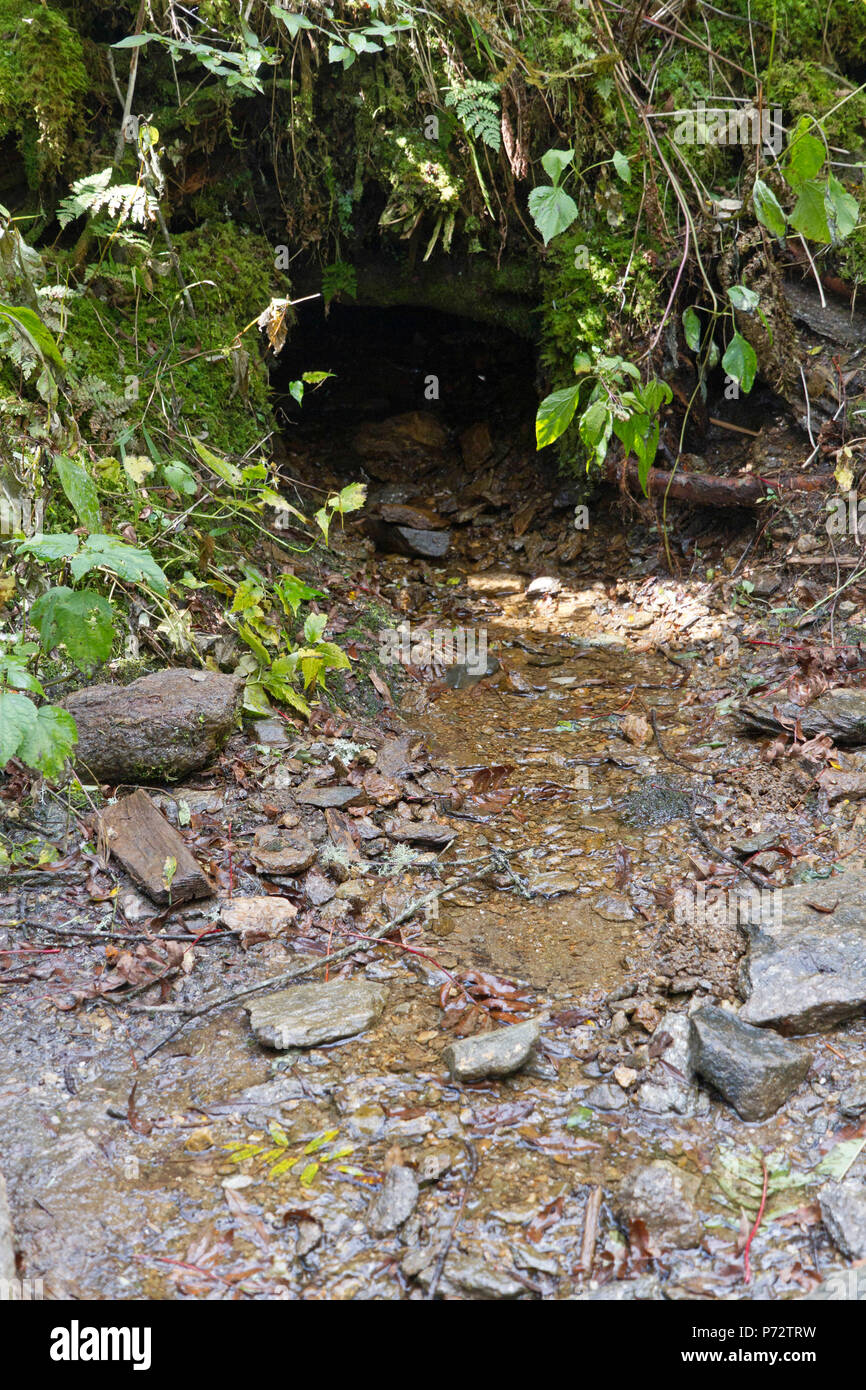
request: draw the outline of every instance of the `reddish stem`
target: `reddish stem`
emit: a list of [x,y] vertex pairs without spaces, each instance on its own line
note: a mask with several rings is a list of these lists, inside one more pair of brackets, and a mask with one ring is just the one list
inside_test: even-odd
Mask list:
[[761,1163],[763,1178],[763,1187],[760,1205],[754,1225],[750,1232],[744,1248],[744,1282],[747,1286],[751,1282],[750,1251],[753,1240],[761,1224],[765,1208],[768,1185],[768,1171],[762,1154]]

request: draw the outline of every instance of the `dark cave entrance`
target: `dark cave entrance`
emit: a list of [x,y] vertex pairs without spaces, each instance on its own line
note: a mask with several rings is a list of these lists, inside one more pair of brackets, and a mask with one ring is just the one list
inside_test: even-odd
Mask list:
[[[481,419],[515,431],[532,424],[537,406],[535,345],[509,330],[437,310],[411,307],[380,308],[333,303],[326,314],[321,299],[297,306],[297,319],[288,342],[270,369],[277,416],[284,425],[287,442],[327,427],[336,431],[414,411],[432,411],[447,429],[459,432]],[[333,377],[314,389],[306,387],[302,407],[290,395],[290,383],[307,371],[332,371]]]

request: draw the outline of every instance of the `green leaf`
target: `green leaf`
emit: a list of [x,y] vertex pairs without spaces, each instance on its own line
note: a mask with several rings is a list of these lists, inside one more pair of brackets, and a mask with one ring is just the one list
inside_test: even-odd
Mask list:
[[728,296],[734,308],[741,311],[752,312],[756,309],[760,301],[760,295],[755,291],[743,285],[736,285],[728,287]]
[[63,772],[66,760],[78,740],[74,718],[69,712],[55,706],[44,705],[36,713],[36,719],[26,732],[20,743],[17,755],[29,766],[35,768],[45,776],[51,778],[57,777]]
[[576,203],[565,191],[557,187],[543,185],[533,189],[529,195],[528,204],[531,216],[546,246],[553,237],[566,230],[577,219],[578,211]]
[[579,383],[554,392],[546,397],[539,406],[536,418],[536,437],[538,450],[547,447],[562,435],[571,423],[579,402],[581,387]]
[[828,1152],[818,1165],[815,1171],[838,1181],[843,1179],[866,1145],[866,1138],[852,1138],[838,1143]]
[[38,314],[31,309],[21,306],[13,306],[0,303],[0,316],[17,325],[43,359],[49,361],[62,372],[65,371],[65,364],[56,342]]
[[757,359],[754,349],[739,333],[735,333],[722,358],[722,366],[728,375],[739,383],[744,391],[748,393],[753,385],[757,369]]
[[242,475],[239,469],[209,449],[200,440],[193,438],[192,443],[202,462],[223,481],[227,483],[234,489],[242,484]]
[[7,691],[0,693],[0,770],[4,767],[12,757],[17,755],[24,741],[30,736],[35,728],[37,717],[37,708],[30,699],[16,692]]
[[627,184],[631,184],[631,171],[629,161],[626,156],[618,150],[613,153],[612,159],[615,169],[620,179]]
[[97,567],[108,569],[121,579],[130,582],[147,584],[156,592],[163,595],[167,593],[168,585],[165,575],[147,551],[129,545],[110,535],[95,534],[86,539],[79,552],[71,561],[71,574],[76,580]]
[[337,494],[335,508],[341,515],[359,510],[364,506],[366,500],[367,488],[366,484],[355,482],[346,486]]
[[31,619],[39,632],[43,649],[48,653],[61,644],[65,646],[70,657],[80,669],[87,669],[110,658],[114,634],[111,604],[102,595],[90,590],[73,590],[65,586],[59,586],[48,591],[35,601],[31,610]]
[[574,148],[566,150],[549,149],[541,158],[542,166],[554,185],[558,184],[563,172],[573,160],[574,154]]
[[591,403],[581,417],[579,428],[580,436],[588,451],[594,455],[596,462],[599,466],[604,463],[613,426],[613,413],[607,401],[599,399]]
[[775,237],[783,237],[786,232],[786,221],[784,212],[771,188],[760,179],[756,179],[753,188],[753,205],[756,217]]
[[683,312],[682,319],[686,342],[689,348],[695,352],[699,351],[701,342],[701,324],[699,316],[693,307],[689,307]]
[[194,473],[186,464],[178,460],[173,460],[163,465],[162,472],[166,482],[176,496],[193,496],[197,490],[197,481]]
[[49,562],[69,558],[77,553],[80,539],[72,533],[57,533],[46,535],[40,533],[17,545],[15,553],[19,555],[32,554],[35,558]]
[[317,598],[324,597],[321,591],[312,588],[290,573],[285,573],[273,582],[273,588],[282,605],[285,612],[291,611],[292,615],[296,616],[302,602]]
[[285,25],[291,37],[295,37],[301,29],[311,29],[316,28],[311,20],[303,14],[289,13],[279,4],[270,5],[270,12]]
[[847,238],[856,228],[859,217],[859,205],[855,197],[847,193],[841,183],[831,174],[828,179],[828,185],[825,200],[825,208],[833,243],[837,244]]
[[80,463],[62,454],[54,455],[54,466],[60,479],[61,485],[81,524],[91,531],[98,531],[101,525],[100,513],[97,492],[92,478]]
[[20,690],[27,690],[44,697],[44,690],[37,678],[20,662],[11,657],[0,656],[0,680],[13,689]]
[[825,148],[822,141],[810,133],[811,121],[809,117],[803,115],[791,137],[787,152],[787,161],[783,169],[783,173],[787,181],[795,190],[799,190],[804,183],[814,178],[822,167],[825,157]]
[[109,46],[119,49],[137,48],[146,44],[158,36],[147,33],[139,33],[127,37]]
[[327,614],[317,613],[316,614],[310,613],[307,617],[305,621],[303,630],[305,641],[311,644],[315,643],[321,640],[327,623]]
[[831,239],[825,202],[825,188],[819,181],[809,181],[801,185],[798,198],[789,220],[792,227],[806,237],[824,244],[830,243]]

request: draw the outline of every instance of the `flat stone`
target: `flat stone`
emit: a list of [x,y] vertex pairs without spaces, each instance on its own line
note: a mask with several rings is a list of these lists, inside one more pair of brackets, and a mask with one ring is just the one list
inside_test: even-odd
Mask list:
[[684,1249],[696,1247],[703,1237],[703,1225],[694,1207],[701,1180],[698,1175],[685,1172],[666,1160],[658,1160],[632,1174],[622,1185],[615,1201],[615,1207],[619,1220],[627,1228],[636,1220],[643,1221],[654,1247],[660,1250],[671,1247]]
[[779,718],[798,721],[803,734],[808,738],[827,733],[837,744],[860,745],[866,744],[866,692],[852,687],[838,687],[825,692],[818,699],[806,706],[786,701],[763,702],[747,700],[741,701],[734,711],[740,723],[750,730],[760,733],[778,733],[784,730]]
[[[514,1278],[505,1270],[499,1268],[482,1255],[464,1254],[454,1250],[448,1255],[437,1290],[439,1295],[466,1296],[487,1300],[514,1299],[526,1293],[525,1285]],[[418,1282],[425,1288],[430,1286],[437,1261],[435,1257],[417,1274]]]
[[414,1211],[419,1196],[419,1184],[413,1171],[406,1166],[393,1165],[385,1174],[382,1186],[373,1198],[366,1216],[367,1228],[373,1236],[384,1236],[398,1229]]
[[694,1072],[711,1084],[736,1110],[742,1119],[749,1121],[764,1119],[775,1113],[805,1078],[811,1066],[813,1055],[767,1030],[753,1027],[731,1013],[714,1006],[703,1006],[691,1015],[690,1057]]
[[305,785],[298,789],[294,797],[298,803],[323,809],[341,809],[352,804],[364,804],[367,800],[367,795],[363,787],[342,786],[342,785],[319,787]]
[[[795,885],[776,891],[771,919],[748,926],[749,952],[741,967],[741,986],[747,1000],[739,1015],[742,1021],[758,1025],[770,1025],[785,1033],[802,1034],[829,1029],[861,1013],[866,1002],[866,872],[850,870],[829,879]],[[827,907],[827,912],[818,911],[810,904]]]
[[862,1179],[849,1177],[840,1182],[829,1183],[819,1191],[818,1200],[824,1225],[832,1241],[841,1252],[853,1260],[866,1259],[866,1184]]
[[259,827],[255,833],[253,845],[250,850],[250,857],[257,867],[271,874],[297,874],[310,867],[316,857],[316,846],[303,832],[278,829],[268,825]]
[[458,691],[472,688],[482,680],[495,674],[500,668],[500,663],[498,659],[492,656],[487,656],[483,661],[475,660],[459,662],[455,663],[446,670],[443,677],[444,683],[451,689]]
[[513,1025],[457,1041],[444,1050],[443,1058],[454,1080],[470,1082],[488,1078],[505,1077],[519,1070],[529,1059],[540,1036],[540,1023],[536,1018],[520,1024]]
[[627,1095],[619,1085],[607,1083],[601,1083],[593,1088],[583,1099],[584,1104],[594,1109],[609,1110],[620,1110],[626,1107],[628,1103]]
[[247,1005],[252,1029],[260,1042],[279,1051],[294,1047],[311,1047],[323,1043],[353,1036],[365,1030],[380,1016],[387,998],[387,988],[361,979],[350,979],[344,981],[299,985],[254,1001]]
[[270,895],[253,897],[236,896],[230,901],[224,902],[220,908],[220,921],[230,930],[239,932],[242,937],[268,938],[280,935],[297,916],[297,907],[286,899]]
[[443,848],[454,839],[457,833],[452,827],[433,821],[413,821],[401,820],[387,824],[385,832],[389,838],[395,841],[413,844],[421,844],[437,848]]
[[71,694],[62,703],[77,721],[78,741],[74,757],[79,777],[101,783],[133,785],[172,782],[210,765],[237,724],[244,682],[234,676],[175,667],[142,677],[126,686],[96,685]]
[[309,903],[315,907],[320,907],[329,902],[335,897],[336,888],[333,882],[316,868],[312,868],[306,875],[303,884],[304,893]]
[[378,504],[376,509],[384,521],[418,530],[437,530],[447,528],[448,523],[436,513],[427,508],[409,503],[385,503]]
[[552,871],[531,876],[528,881],[528,888],[532,895],[549,898],[564,894],[569,894],[577,892],[581,885],[579,879],[572,875],[562,871]]

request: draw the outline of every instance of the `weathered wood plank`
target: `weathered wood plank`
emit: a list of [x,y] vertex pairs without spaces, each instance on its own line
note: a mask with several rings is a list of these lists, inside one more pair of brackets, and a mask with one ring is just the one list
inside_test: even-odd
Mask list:
[[101,812],[99,818],[107,848],[151,898],[158,904],[176,903],[212,894],[214,889],[181,837],[172,827],[145,792],[140,789]]

